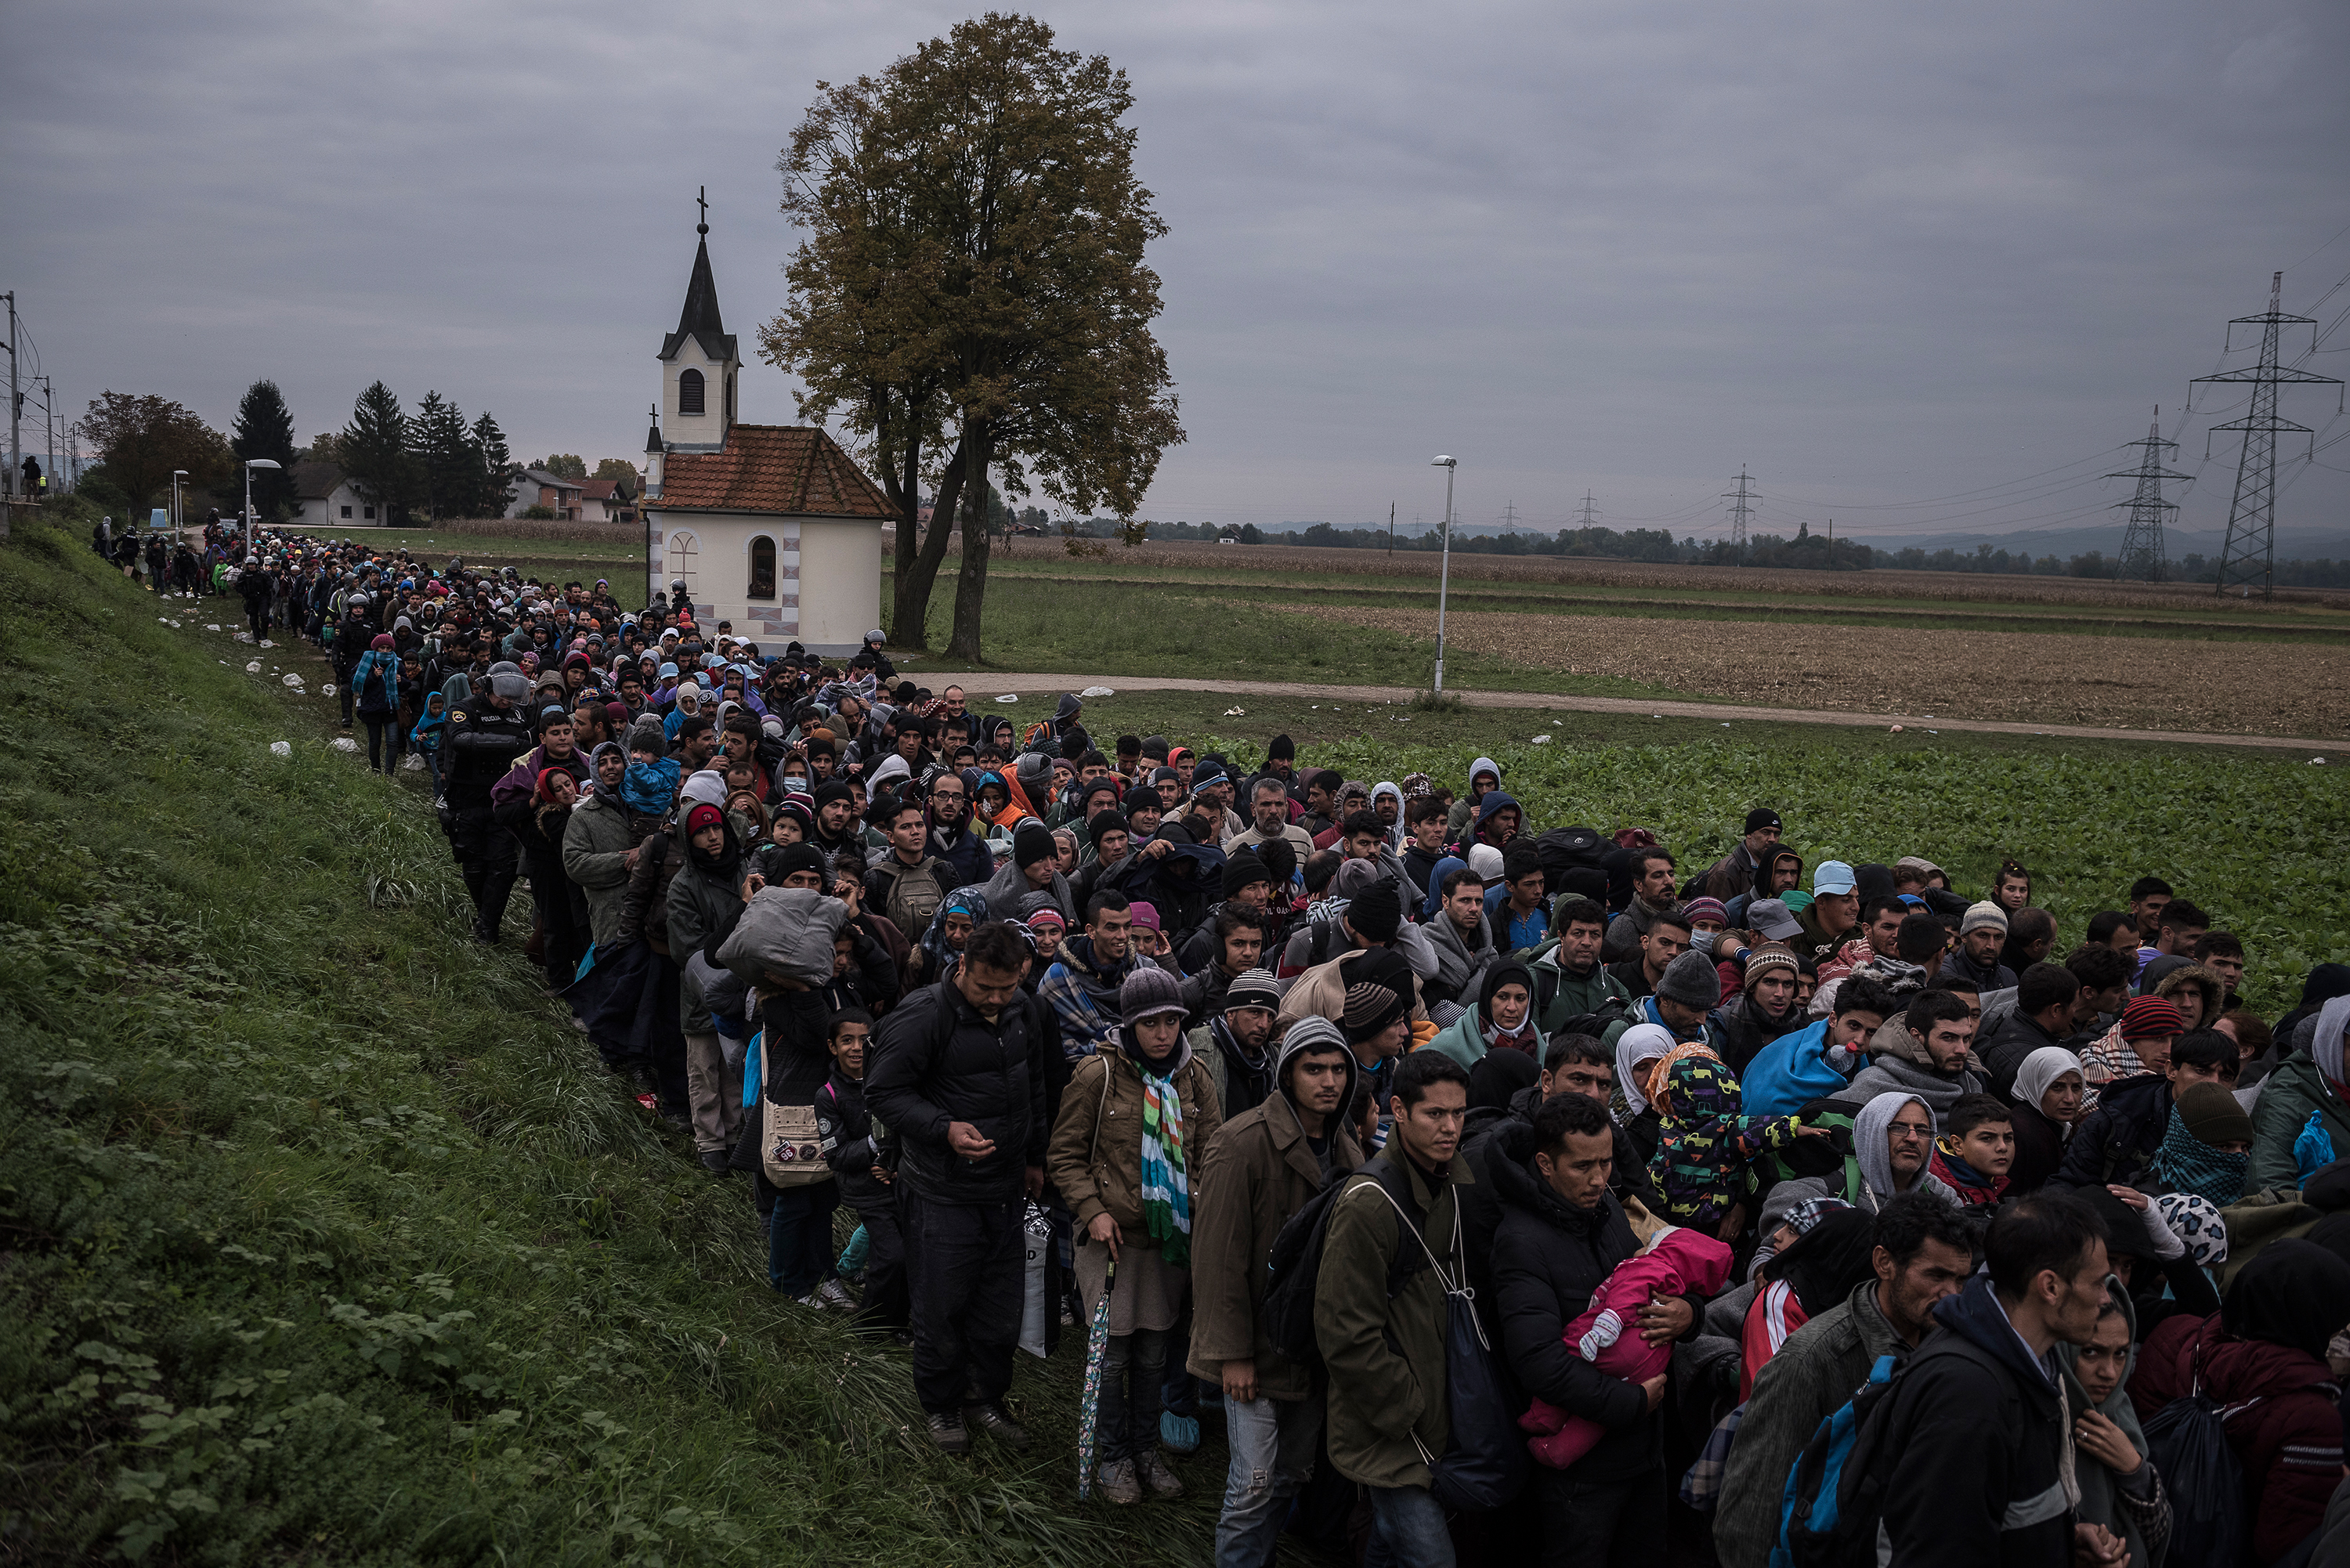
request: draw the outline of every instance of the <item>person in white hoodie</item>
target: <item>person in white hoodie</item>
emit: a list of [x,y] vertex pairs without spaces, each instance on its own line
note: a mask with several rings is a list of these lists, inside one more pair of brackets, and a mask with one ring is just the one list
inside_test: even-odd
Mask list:
[[1489,757],[1480,756],[1473,760],[1470,773],[1470,786],[1468,792],[1451,805],[1447,821],[1447,840],[1451,843],[1460,844],[1474,821],[1479,805],[1486,793],[1501,787],[1502,776],[1496,763]]

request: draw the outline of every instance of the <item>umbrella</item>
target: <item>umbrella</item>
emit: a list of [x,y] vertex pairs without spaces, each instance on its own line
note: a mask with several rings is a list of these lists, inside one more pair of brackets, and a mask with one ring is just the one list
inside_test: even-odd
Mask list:
[[1110,1304],[1115,1284],[1116,1261],[1114,1256],[1107,1262],[1103,1293],[1092,1314],[1081,1399],[1078,1449],[1078,1496],[1081,1502],[1091,1498],[1095,1474],[1094,1458],[1100,1392],[1109,1330]]

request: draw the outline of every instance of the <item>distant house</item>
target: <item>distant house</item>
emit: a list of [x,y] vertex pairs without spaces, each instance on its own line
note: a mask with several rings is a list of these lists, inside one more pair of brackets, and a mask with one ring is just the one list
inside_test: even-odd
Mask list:
[[578,523],[581,496],[587,487],[575,479],[567,479],[541,468],[526,468],[514,477],[514,499],[506,503],[505,516],[517,518],[535,506],[545,506],[559,523]]
[[295,513],[305,524],[331,530],[347,526],[381,526],[387,524],[386,509],[361,495],[356,486],[335,464],[317,461],[298,461],[294,466]]
[[630,493],[628,481],[624,479],[589,479],[582,488],[582,515],[588,522],[634,523],[639,517],[635,497]]

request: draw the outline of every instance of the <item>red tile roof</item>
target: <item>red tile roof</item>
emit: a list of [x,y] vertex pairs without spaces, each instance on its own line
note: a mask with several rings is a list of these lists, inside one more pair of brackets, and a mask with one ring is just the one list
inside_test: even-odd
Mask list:
[[647,504],[654,510],[731,511],[888,520],[894,516],[882,492],[826,431],[813,427],[784,427],[736,424],[728,432],[724,451],[712,453],[671,452],[665,458],[661,497]]

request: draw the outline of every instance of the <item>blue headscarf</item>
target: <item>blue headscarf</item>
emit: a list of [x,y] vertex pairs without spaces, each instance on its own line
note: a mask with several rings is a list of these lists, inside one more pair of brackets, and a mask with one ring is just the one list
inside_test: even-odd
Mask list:
[[1423,923],[1434,919],[1442,902],[1442,886],[1445,879],[1452,871],[1468,869],[1466,862],[1459,857],[1447,856],[1438,861],[1431,871],[1424,899],[1420,909],[1420,918]]
[[950,912],[966,913],[975,926],[988,920],[988,906],[981,886],[970,885],[951,890],[941,901],[919,941],[929,961],[924,972],[927,980],[934,981],[944,978],[956,955],[947,945],[944,922]]
[[674,760],[664,758],[652,763],[632,762],[624,774],[619,791],[622,802],[633,810],[655,815],[665,814],[673,803],[680,775],[680,764]]

